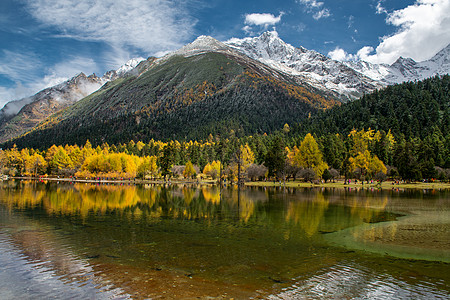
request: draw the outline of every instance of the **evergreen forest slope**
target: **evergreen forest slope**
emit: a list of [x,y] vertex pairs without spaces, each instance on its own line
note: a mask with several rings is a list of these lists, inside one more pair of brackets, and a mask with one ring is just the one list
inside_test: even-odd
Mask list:
[[30,132],[17,139],[10,141],[6,145],[16,144],[20,147],[42,148],[54,144],[84,144],[88,138],[93,144],[126,142],[130,140],[171,139],[204,139],[211,134],[223,136],[234,135],[242,136],[260,133],[269,133],[280,128],[286,123],[294,124],[319,111],[330,108],[338,104],[334,99],[305,84],[301,85],[290,76],[274,70],[261,63],[243,56],[214,52],[210,52],[186,57],[175,55],[153,66],[139,76],[131,76],[108,83],[99,90],[68,108],[49,117]]
[[398,138],[402,137],[408,139],[417,137],[422,139],[429,135],[433,130],[438,130],[444,135],[450,134],[450,75],[437,76],[416,82],[408,82],[391,86],[365,95],[360,99],[326,111],[316,115],[295,127],[296,134],[305,134],[310,131],[319,136],[332,133],[348,134],[353,129],[369,129],[390,131]]

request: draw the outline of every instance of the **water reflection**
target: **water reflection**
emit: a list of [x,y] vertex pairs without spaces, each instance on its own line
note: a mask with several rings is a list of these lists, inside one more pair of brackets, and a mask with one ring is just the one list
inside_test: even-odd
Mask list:
[[[375,271],[371,265],[380,262],[380,257],[354,251],[356,242],[366,244],[379,241],[397,243],[400,233],[404,234],[404,222],[411,219],[398,217],[412,214],[421,215],[425,209],[440,217],[440,232],[448,232],[449,201],[446,193],[404,194],[399,192],[368,190],[358,191],[318,189],[220,188],[216,186],[156,185],[98,185],[79,183],[67,184],[10,181],[2,183],[0,193],[1,222],[0,231],[20,253],[35,265],[45,266],[55,276],[70,282],[90,282],[95,285],[110,287],[109,291],[117,289],[136,298],[158,297],[163,293],[173,296],[221,296],[225,291],[229,297],[246,298],[260,294],[264,296],[287,286],[289,293],[311,295],[316,292],[308,286],[318,278],[323,278],[330,287],[334,283],[319,274],[336,274],[328,270],[337,266],[355,268],[355,273],[366,272],[373,278],[374,273],[381,272],[397,283],[401,282],[396,271],[402,263],[381,267]],[[363,297],[368,277],[362,276],[356,279],[357,283],[352,292]],[[442,273],[444,266],[437,264],[430,269]],[[344,245],[350,249],[341,248],[340,241],[353,241]],[[303,283],[300,291],[291,285]],[[417,269],[416,264],[406,268]]]
[[[2,202],[10,209],[32,209],[39,206],[50,215],[78,216],[85,220],[90,214],[103,215],[113,212],[134,219],[157,219],[163,217],[193,220],[197,219],[218,220],[237,220],[241,223],[256,222],[266,226],[267,218],[279,226],[300,227],[308,237],[331,230],[325,228],[338,226],[334,231],[365,222],[372,223],[396,218],[385,213],[385,209],[388,202],[387,196],[350,194],[346,195],[327,192],[287,190],[282,193],[275,193],[266,189],[258,188],[239,190],[235,188],[221,189],[216,186],[202,187],[147,185],[143,186],[127,185],[96,185],[80,183],[69,185],[65,184],[26,182],[7,182],[2,189]],[[285,216],[274,215],[280,212]],[[335,206],[330,211],[329,206]],[[271,209],[275,205],[275,210]]]

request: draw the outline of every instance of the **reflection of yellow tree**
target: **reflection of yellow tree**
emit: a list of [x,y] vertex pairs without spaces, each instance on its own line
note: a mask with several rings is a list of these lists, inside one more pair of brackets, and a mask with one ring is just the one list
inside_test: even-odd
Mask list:
[[140,203],[141,199],[137,193],[136,187],[132,186],[126,188],[118,186],[97,186],[91,185],[75,184],[74,188],[63,189],[59,187],[57,190],[48,192],[48,196],[44,200],[44,206],[48,213],[56,214],[57,213],[71,215],[76,214],[80,214],[83,218],[87,216],[89,212],[102,213],[113,210],[122,210],[133,207]]
[[300,225],[305,232],[307,236],[311,236],[318,232],[320,223],[329,204],[329,200],[325,199],[322,193],[317,193],[316,198],[312,201],[302,201],[290,202],[289,205],[286,217],[286,220]]
[[208,202],[212,202],[210,203],[216,204],[220,203],[220,190],[217,186],[209,188],[205,187],[202,188],[202,192],[204,199]]
[[354,216],[358,219],[367,222],[372,222],[376,216],[380,211],[384,210],[388,202],[387,196],[381,197],[377,195],[375,197],[371,197],[367,196],[363,197],[356,197],[358,196],[352,198],[350,203],[351,207],[351,212],[352,216]]
[[33,186],[28,184],[26,184],[21,187],[21,191],[19,194],[16,190],[10,191],[6,188],[2,193],[2,202],[6,204],[9,209],[11,209],[14,207],[22,209],[29,207],[33,207],[37,205],[41,204],[42,201],[45,195],[45,191],[39,191],[35,190]]
[[191,203],[195,193],[195,190],[191,188],[185,187],[185,185],[182,189],[182,191],[185,203],[188,205]]
[[255,204],[253,200],[248,197],[243,193],[241,193],[239,201],[239,212],[240,220],[245,222],[246,224],[250,218],[253,214],[255,210]]

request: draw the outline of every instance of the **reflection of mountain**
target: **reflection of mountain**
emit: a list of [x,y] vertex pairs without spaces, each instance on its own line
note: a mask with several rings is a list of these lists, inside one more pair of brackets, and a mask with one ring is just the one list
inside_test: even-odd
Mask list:
[[61,297],[67,299],[109,299],[121,296],[125,297],[122,290],[113,286],[109,283],[105,283],[104,278],[97,275],[93,266],[89,264],[88,260],[78,255],[61,240],[60,236],[40,222],[16,214],[8,213],[0,205],[0,229],[0,253],[0,262],[3,274],[7,272],[7,276],[1,276],[0,293],[2,299],[47,299]]

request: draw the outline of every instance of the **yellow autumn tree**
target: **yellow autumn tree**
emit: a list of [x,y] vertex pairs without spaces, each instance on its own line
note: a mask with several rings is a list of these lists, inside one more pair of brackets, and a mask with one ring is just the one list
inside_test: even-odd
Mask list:
[[43,157],[43,156],[37,153],[33,153],[35,154],[28,156],[28,157],[25,162],[25,166],[26,174],[29,175],[35,176],[35,177],[40,174],[45,174],[47,166],[47,163]]
[[155,178],[157,174],[158,170],[157,161],[157,157],[155,156],[147,156],[142,159],[142,160],[139,166],[138,165],[138,170],[137,172],[139,177],[145,179],[148,177],[153,178]]
[[188,161],[186,164],[185,168],[183,172],[183,176],[186,178],[194,178],[194,177],[196,174],[196,172],[193,165],[191,161]]
[[312,135],[308,133],[300,145],[298,149],[294,155],[294,160],[297,165],[306,169],[312,169],[318,177],[321,177],[325,169],[329,166],[323,161],[323,157],[321,152],[316,141]]
[[212,178],[213,179],[215,179],[219,177],[220,173],[221,165],[220,161],[216,160],[218,161],[213,161],[211,164],[209,163],[204,167],[203,174]]
[[[380,172],[386,173],[387,170],[383,162],[376,156],[371,154],[369,150],[369,146],[374,142],[381,140],[381,134],[379,131],[375,132],[370,128],[366,131],[363,129],[357,132],[354,128],[350,133],[349,136],[351,144],[349,161],[350,169],[352,172],[358,169],[361,171],[361,175],[364,176],[368,175],[372,176]],[[386,136],[388,141],[390,149],[394,146],[395,140],[390,132]]]
[[235,154],[234,160],[231,164],[230,169],[232,173],[232,178],[239,180],[239,175],[242,178],[243,173],[245,173],[248,167],[254,162],[255,158],[253,151],[251,149],[248,144],[244,144],[246,145],[241,145]]
[[367,175],[372,176],[380,172],[386,173],[387,169],[382,161],[376,156],[372,156],[368,150],[365,150],[362,154],[361,152],[355,157],[350,157],[349,160],[352,172],[360,168],[361,174],[363,176]]

